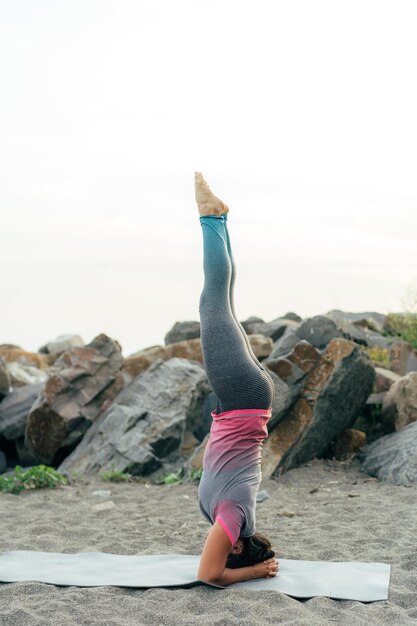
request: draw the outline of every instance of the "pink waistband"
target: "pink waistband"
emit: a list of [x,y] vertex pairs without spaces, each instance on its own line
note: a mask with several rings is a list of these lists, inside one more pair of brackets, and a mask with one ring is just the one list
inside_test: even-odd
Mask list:
[[233,410],[224,412],[217,414],[213,410],[211,413],[212,418],[215,420],[227,418],[240,417],[244,417],[257,416],[270,418],[272,415],[272,408],[268,409],[249,409]]

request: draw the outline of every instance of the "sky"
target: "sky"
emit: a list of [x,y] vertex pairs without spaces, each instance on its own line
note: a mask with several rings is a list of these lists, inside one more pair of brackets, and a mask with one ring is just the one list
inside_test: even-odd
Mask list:
[[198,303],[203,284],[202,234],[194,197],[194,170],[202,171],[214,192],[230,206],[228,224],[236,266],[235,305],[240,321],[254,314],[268,321],[292,311],[304,318],[334,310],[388,312],[405,310],[417,280],[417,126],[416,35],[417,5],[414,1],[232,0],[0,0],[0,274],[1,278],[0,343],[12,343],[34,351],[61,334],[78,333],[87,344],[101,331],[121,342],[124,355],[164,342],[164,337],[176,321],[199,320]]

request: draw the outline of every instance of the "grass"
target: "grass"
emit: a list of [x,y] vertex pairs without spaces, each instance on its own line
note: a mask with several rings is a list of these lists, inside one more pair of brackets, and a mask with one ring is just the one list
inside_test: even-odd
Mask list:
[[62,484],[67,485],[68,481],[66,477],[57,472],[54,468],[47,466],[41,464],[30,468],[24,471],[20,465],[15,465],[14,472],[11,476],[0,476],[0,492],[6,492],[16,495],[25,490],[41,488],[55,488]]
[[415,349],[417,349],[417,314],[410,312],[403,314],[397,314],[391,313],[386,316],[384,325],[385,327],[384,336],[398,336],[409,343]]
[[122,482],[129,481],[131,477],[131,475],[127,473],[120,471],[114,470],[110,470],[108,471],[103,471],[100,475],[102,479],[106,481],[117,482]]
[[390,366],[389,351],[387,348],[383,348],[378,346],[373,346],[371,347],[367,346],[363,346],[364,351],[366,352],[372,361],[377,363],[388,370]]

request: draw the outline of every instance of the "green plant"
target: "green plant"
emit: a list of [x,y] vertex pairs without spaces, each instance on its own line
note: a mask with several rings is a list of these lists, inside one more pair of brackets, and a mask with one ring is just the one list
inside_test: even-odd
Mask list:
[[164,484],[178,484],[182,482],[182,479],[184,475],[184,469],[182,466],[177,472],[171,473],[165,476],[163,480]]
[[371,347],[367,346],[363,346],[364,351],[366,352],[372,361],[379,363],[382,367],[389,368],[390,365],[389,352],[387,348],[382,348],[378,346],[373,346]]
[[397,314],[391,313],[387,315],[385,322],[385,327],[386,329],[384,334],[388,336],[398,336],[411,344],[414,349],[417,349],[417,315],[411,312],[408,312],[404,314]]
[[0,476],[0,492],[8,492],[16,495],[24,490],[39,488],[54,488],[61,484],[68,484],[67,478],[56,471],[54,468],[42,464],[32,467],[24,471],[20,465],[15,465],[14,472],[11,476]]
[[203,472],[202,468],[192,468],[190,472],[190,477],[192,481],[196,481],[196,482],[200,481]]
[[107,471],[103,471],[100,475],[102,479],[106,481],[119,482],[129,481],[131,477],[131,475],[127,473],[121,471],[115,470],[111,470]]

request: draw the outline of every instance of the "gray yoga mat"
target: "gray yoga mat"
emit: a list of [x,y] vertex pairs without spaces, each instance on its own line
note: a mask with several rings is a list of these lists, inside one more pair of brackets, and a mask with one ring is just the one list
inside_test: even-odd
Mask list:
[[[190,587],[200,584],[206,584],[196,578],[200,556],[196,555],[118,555],[100,552],[61,553],[34,551],[8,551],[0,554],[0,582],[37,581],[59,585],[92,586],[120,586],[144,588],[157,587]],[[315,596],[325,596],[337,599],[347,599],[368,602],[387,599],[391,565],[380,563],[309,561],[279,559],[280,570],[277,576],[270,579],[258,579],[233,584],[226,588],[279,591],[297,598],[309,598]]]

